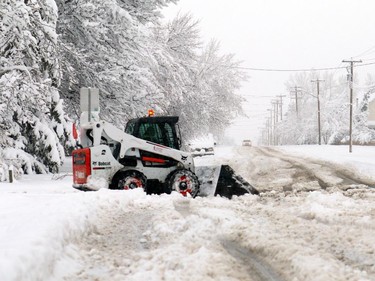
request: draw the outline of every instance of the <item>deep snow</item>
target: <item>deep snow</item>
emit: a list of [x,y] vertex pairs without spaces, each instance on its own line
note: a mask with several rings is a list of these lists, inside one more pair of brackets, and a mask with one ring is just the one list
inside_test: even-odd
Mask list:
[[[197,164],[225,162],[229,163],[253,184],[258,184],[263,190],[260,196],[248,195],[229,200],[224,198],[182,198],[179,194],[146,196],[140,189],[128,192],[103,190],[96,192],[80,192],[71,188],[71,175],[55,180],[53,175],[36,175],[26,176],[14,183],[0,183],[0,280],[198,280],[260,280],[269,274],[276,280],[375,280],[375,189],[360,185],[342,189],[333,187],[326,190],[318,189],[308,192],[299,188],[300,183],[290,184],[291,189],[283,189],[290,179],[289,173],[296,169],[289,163],[257,153],[255,147],[216,148],[216,156],[197,158]],[[349,154],[346,147],[324,146],[278,147],[278,149],[301,159],[328,161],[346,166],[364,176],[374,179],[375,171],[375,147],[354,147],[354,153]],[[250,265],[258,262],[263,263],[265,274]],[[278,176],[273,177],[268,171]]]

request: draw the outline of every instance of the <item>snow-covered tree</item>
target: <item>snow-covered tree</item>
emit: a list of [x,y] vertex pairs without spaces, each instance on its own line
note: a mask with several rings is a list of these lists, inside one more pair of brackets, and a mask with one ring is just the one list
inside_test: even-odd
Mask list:
[[[68,128],[58,91],[59,81],[59,68],[56,51],[57,45],[57,36],[55,30],[57,19],[57,8],[54,1],[46,0],[14,0],[12,1],[1,1],[0,6],[0,87],[1,91],[0,102],[0,125],[2,132],[0,146],[4,149],[2,154],[6,153],[5,148],[13,147],[16,151],[13,155],[21,157],[20,161],[26,170],[30,162],[27,156],[23,157],[19,155],[32,155],[47,168],[36,162],[30,168],[40,173],[45,170],[56,171],[64,158],[64,147],[59,143],[67,143]],[[17,151],[21,149],[23,153]]]
[[206,116],[209,121],[207,125],[208,131],[218,135],[222,135],[224,131],[230,124],[234,118],[243,113],[241,104],[243,100],[236,92],[241,86],[241,83],[247,79],[247,76],[240,67],[240,62],[235,60],[234,55],[220,55],[220,45],[218,41],[212,40],[202,52],[200,56],[198,72],[195,78],[196,84],[199,88],[199,94],[200,104],[207,105],[201,111],[202,116]]
[[234,94],[245,75],[236,68],[237,64],[232,56],[219,56],[219,47],[216,42],[203,51],[199,33],[198,22],[189,15],[178,16],[168,24],[162,25],[158,20],[160,16],[158,8],[172,1],[115,1],[84,0],[80,1],[58,1],[60,14],[58,29],[61,40],[62,82],[61,91],[70,108],[70,113],[78,116],[79,87],[98,87],[101,92],[102,118],[114,123],[118,126],[123,126],[128,119],[144,115],[151,106],[159,114],[178,115],[187,136],[194,136],[211,131],[222,132],[236,113],[240,112],[240,98]]
[[169,114],[179,115],[182,125],[185,138],[193,138],[210,132],[216,135],[221,135],[232,119],[238,114],[242,112],[241,99],[235,92],[240,86],[242,81],[246,80],[246,75],[239,68],[239,62],[235,61],[233,55],[220,55],[219,44],[215,39],[203,48],[199,34],[199,23],[189,14],[179,15],[168,24],[155,29],[155,35],[159,49],[153,51],[158,61],[157,68],[154,72],[166,98],[165,108]]
[[[349,113],[350,103],[348,82],[345,77],[334,78],[333,73],[328,73],[320,74],[312,72],[293,75],[286,84],[287,89],[291,89],[293,85],[299,85],[298,104],[299,110],[298,117],[295,108],[295,99],[293,100],[283,121],[279,125],[279,132],[282,144],[314,144],[318,143],[317,106],[317,91],[316,86],[310,82],[320,76],[323,81],[320,85],[320,109],[322,143],[331,144],[341,144],[348,143],[349,139]],[[368,143],[375,138],[374,130],[368,128],[366,124],[367,118],[368,102],[371,95],[374,91],[373,83],[370,78],[367,84],[369,85],[365,92],[361,89],[354,88],[358,101],[353,104],[353,128],[352,137],[354,143],[363,144]]]
[[151,28],[160,15],[157,9],[171,1],[155,1],[82,0],[78,1],[58,1],[60,14],[58,26],[58,31],[61,35],[61,53],[63,57],[62,70],[63,77],[61,91],[70,107],[70,113],[79,117],[79,87],[95,87],[101,90],[101,117],[120,126],[129,118],[144,115],[149,107],[154,106],[158,107],[159,102],[163,97],[151,69],[156,63],[149,49],[154,45]]

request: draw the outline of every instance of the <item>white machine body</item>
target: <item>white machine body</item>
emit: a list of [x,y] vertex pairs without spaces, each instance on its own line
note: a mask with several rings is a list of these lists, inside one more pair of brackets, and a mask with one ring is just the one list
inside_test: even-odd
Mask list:
[[[163,184],[168,175],[178,168],[189,170],[194,172],[194,165],[193,158],[190,153],[181,151],[132,136],[117,128],[108,122],[102,121],[98,122],[89,122],[81,126],[81,142],[82,148],[78,149],[73,152],[73,185],[75,188],[96,190],[100,187],[108,187],[117,173],[121,171],[134,170],[140,172],[149,180],[156,180]],[[148,155],[143,155],[146,151]]]

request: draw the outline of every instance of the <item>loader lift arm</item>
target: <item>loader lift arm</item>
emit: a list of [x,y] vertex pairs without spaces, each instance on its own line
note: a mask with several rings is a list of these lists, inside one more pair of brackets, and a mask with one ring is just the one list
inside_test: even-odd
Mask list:
[[[169,193],[174,190],[178,191],[183,194],[190,193],[195,196],[199,191],[199,181],[195,174],[193,158],[189,153],[178,150],[179,146],[175,127],[178,117],[162,117],[158,118],[141,118],[132,120],[127,126],[128,132],[123,131],[105,121],[87,122],[81,126],[81,135],[82,149],[73,151],[73,168],[74,182],[73,186],[79,189],[96,189],[92,183],[104,177],[108,187],[116,189],[142,187],[149,193]],[[146,135],[152,131],[147,129],[154,129],[154,134]]]
[[81,137],[82,149],[73,151],[73,186],[79,189],[96,189],[93,183],[104,178],[109,188],[121,189],[144,188],[147,193],[168,193],[176,191],[184,195],[190,193],[193,197],[197,195],[208,196],[214,196],[218,195],[230,198],[234,195],[242,195],[246,193],[258,194],[257,190],[239,176],[235,175],[234,171],[229,166],[203,167],[195,168],[192,154],[180,150],[179,132],[177,128],[178,116],[164,116],[160,117],[146,117],[129,120],[124,132],[113,125],[105,121],[88,122],[81,125]]
[[120,148],[118,156],[114,153],[112,153],[117,160],[125,157],[126,153],[131,149],[138,149],[154,154],[160,154],[161,156],[173,159],[177,162],[181,162],[185,168],[194,170],[194,166],[192,158],[189,153],[183,152],[172,147],[165,146],[162,144],[135,137],[119,129],[106,121],[102,121],[98,122],[92,122],[82,126],[83,129],[92,133],[92,145],[88,145],[95,147],[101,145],[107,145],[113,149],[112,152],[119,146]]

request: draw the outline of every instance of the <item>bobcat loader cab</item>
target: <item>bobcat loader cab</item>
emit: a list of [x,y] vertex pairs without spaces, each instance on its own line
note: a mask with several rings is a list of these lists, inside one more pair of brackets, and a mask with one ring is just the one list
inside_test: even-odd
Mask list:
[[207,167],[195,167],[191,153],[180,150],[180,135],[177,123],[179,118],[175,116],[154,116],[153,110],[149,112],[149,116],[129,120],[124,132],[106,121],[99,120],[99,90],[83,88],[81,92],[81,117],[80,134],[81,148],[74,150],[72,154],[73,158],[73,187],[83,190],[96,190],[100,188],[125,189],[143,188],[148,194],[155,193],[170,193],[175,190],[185,196],[189,194],[193,197],[198,196],[220,195],[230,198],[234,195],[241,195],[247,193],[258,194],[257,190],[239,176],[235,175],[233,169],[226,165]]

